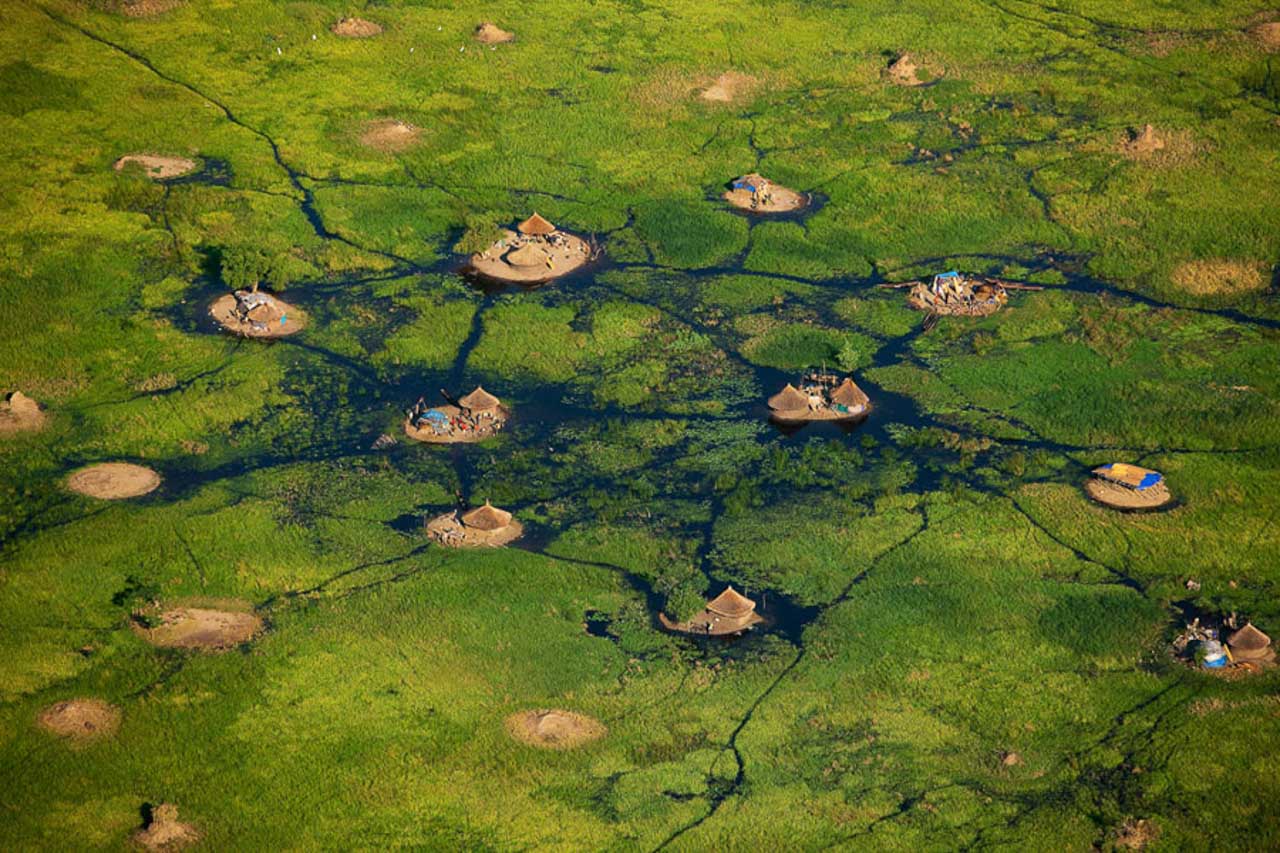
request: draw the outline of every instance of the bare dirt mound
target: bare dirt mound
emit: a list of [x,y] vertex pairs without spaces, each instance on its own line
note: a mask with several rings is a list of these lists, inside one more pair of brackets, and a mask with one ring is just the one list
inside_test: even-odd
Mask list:
[[729,71],[720,75],[711,85],[700,92],[699,97],[704,101],[720,103],[730,103],[747,94],[756,87],[757,81],[754,77],[733,71]]
[[463,524],[460,511],[451,511],[430,520],[426,526],[427,535],[441,546],[453,548],[494,548],[501,547],[519,538],[523,533],[523,526],[518,520],[512,519],[504,526],[494,529],[483,529]]
[[122,171],[127,167],[134,165],[141,167],[147,176],[155,180],[160,180],[177,177],[193,172],[199,164],[193,159],[184,157],[136,153],[122,156],[112,166],[117,171]]
[[356,17],[344,17],[331,27],[331,32],[338,36],[346,38],[369,38],[380,34],[384,31],[382,26],[372,21]]
[[483,44],[494,44],[512,42],[515,38],[515,34],[504,30],[490,22],[483,22],[476,27],[474,34],[475,40]]
[[911,87],[923,85],[926,81],[919,78],[920,67],[910,53],[903,53],[893,60],[882,74],[887,80],[895,85]]
[[417,142],[421,134],[420,129],[409,123],[389,118],[370,121],[366,125],[359,138],[361,143],[367,147],[386,153],[397,153],[408,149]]
[[136,497],[149,493],[158,487],[161,481],[159,474],[150,468],[129,463],[102,463],[83,468],[71,475],[66,486],[73,491],[95,498],[112,500]]
[[1221,259],[1206,259],[1186,262],[1175,268],[1171,275],[1172,282],[1187,293],[1204,296],[1213,295],[1236,295],[1265,290],[1269,285],[1268,275],[1270,271],[1264,262]]
[[263,620],[248,609],[249,605],[244,602],[233,602],[245,610],[224,610],[195,607],[178,607],[161,611],[158,615],[143,614],[154,626],[149,628],[135,620],[133,627],[145,640],[158,647],[224,651],[248,642],[263,629]]
[[119,708],[102,700],[81,698],[59,702],[44,709],[37,718],[40,727],[60,737],[66,738],[76,744],[85,743],[109,736],[115,732],[120,722],[121,712]]
[[1130,154],[1139,156],[1152,154],[1165,148],[1167,143],[1161,136],[1157,134],[1153,126],[1148,123],[1140,131],[1136,130],[1128,131],[1126,140],[1123,144],[1125,151]]
[[122,0],[118,5],[118,11],[125,16],[131,18],[144,18],[159,15],[177,8],[182,5],[182,0]]
[[1141,491],[1129,488],[1095,477],[1087,480],[1084,486],[1086,494],[1092,499],[1106,506],[1116,509],[1134,511],[1157,509],[1172,502],[1172,494],[1163,482]]
[[1273,21],[1259,24],[1251,29],[1250,33],[1260,46],[1269,52],[1280,51],[1280,21]]
[[486,250],[470,257],[469,272],[494,280],[531,285],[545,282],[568,274],[582,267],[594,258],[596,253],[592,245],[582,238],[568,232],[557,232],[554,243],[543,240],[529,241],[508,230],[503,232],[502,238]]
[[199,839],[199,834],[193,825],[178,821],[178,808],[172,804],[160,804],[151,808],[146,827],[134,833],[131,839],[137,844],[149,850],[171,850],[190,845]]
[[0,405],[0,436],[16,432],[29,431],[37,431],[43,428],[46,422],[46,415],[35,401],[18,391],[13,391]]
[[590,717],[570,711],[551,709],[543,709],[516,713],[506,719],[506,729],[511,737],[530,746],[548,749],[570,749],[602,738],[607,732],[607,728],[600,722]]
[[[226,331],[247,337],[266,339],[284,337],[297,333],[306,327],[308,318],[304,311],[278,298],[265,293],[251,294],[238,292],[220,297],[211,304],[209,310],[210,316]],[[260,302],[252,310],[245,310],[240,301],[246,298]]]

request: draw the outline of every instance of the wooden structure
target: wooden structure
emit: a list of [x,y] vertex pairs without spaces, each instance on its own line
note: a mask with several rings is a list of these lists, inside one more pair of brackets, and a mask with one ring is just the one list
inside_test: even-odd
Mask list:
[[792,212],[802,209],[808,205],[810,200],[808,195],[774,183],[758,173],[750,173],[739,177],[730,182],[723,198],[734,207],[753,213],[781,213]]
[[823,370],[809,374],[801,380],[800,387],[787,383],[781,391],[769,398],[767,402],[772,420],[780,424],[802,424],[814,421],[848,422],[860,420],[866,417],[870,408],[870,398],[848,377],[837,383],[836,376]]
[[686,622],[674,622],[663,613],[659,613],[659,622],[669,630],[699,636],[734,636],[744,633],[764,620],[755,612],[756,603],[738,592],[730,585],[716,597],[707,603],[703,611]]
[[427,534],[441,546],[459,548],[500,547],[518,538],[523,532],[523,527],[509,512],[493,506],[487,501],[483,505],[464,512],[455,510],[432,519],[426,526]]
[[1173,499],[1162,475],[1149,469],[1123,462],[1115,462],[1100,466],[1092,471],[1092,477],[1085,483],[1085,490],[1089,497],[1098,502],[1116,509],[1129,510],[1153,509],[1163,506]]

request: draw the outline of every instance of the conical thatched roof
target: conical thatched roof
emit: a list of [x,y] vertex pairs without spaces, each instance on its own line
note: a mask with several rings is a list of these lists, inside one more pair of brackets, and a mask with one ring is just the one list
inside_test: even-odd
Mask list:
[[755,602],[735,591],[731,585],[718,596],[707,604],[706,609],[715,614],[726,618],[739,619],[753,612],[756,606]]
[[506,260],[510,265],[520,267],[532,267],[544,265],[548,255],[535,245],[525,245],[507,255]]
[[461,515],[461,521],[467,527],[488,531],[498,530],[506,527],[511,523],[512,517],[510,512],[493,507],[487,500],[484,505],[473,509]]
[[520,233],[533,236],[543,236],[548,235],[556,231],[556,226],[535,212],[527,219],[518,225],[517,229]]
[[1259,652],[1271,645],[1271,638],[1249,623],[1232,634],[1226,641],[1233,652]]
[[475,390],[459,399],[459,403],[465,408],[475,411],[483,411],[497,408],[500,404],[500,400],[478,385]]
[[830,398],[832,402],[851,408],[866,405],[869,401],[868,396],[847,376],[831,393]]
[[767,403],[770,409],[777,411],[789,411],[808,408],[808,398],[791,384],[787,383],[781,391],[768,399]]

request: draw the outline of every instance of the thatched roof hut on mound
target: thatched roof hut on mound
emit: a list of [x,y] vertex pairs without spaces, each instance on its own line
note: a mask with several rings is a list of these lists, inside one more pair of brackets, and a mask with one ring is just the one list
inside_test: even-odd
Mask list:
[[439,544],[448,547],[466,548],[479,547],[500,547],[518,538],[523,533],[523,527],[509,512],[493,506],[487,500],[484,505],[464,512],[455,510],[432,519],[426,526],[428,535]]
[[1250,622],[1226,639],[1233,658],[1238,661],[1274,662],[1276,658],[1276,653],[1270,637],[1255,627]]
[[797,211],[807,206],[809,202],[808,195],[774,183],[758,173],[750,173],[739,177],[730,182],[728,190],[723,194],[723,198],[734,207],[754,213],[783,213]]
[[582,266],[591,259],[593,250],[589,243],[576,235],[561,231],[551,222],[536,212],[517,225],[515,231],[504,230],[501,237],[488,249],[470,257],[470,271],[485,277],[501,281],[531,284],[541,283],[564,275]]
[[510,412],[495,395],[478,386],[475,390],[457,400],[457,406],[453,404],[431,407],[421,398],[408,413],[404,427],[405,434],[414,440],[431,443],[473,443],[491,437],[503,429],[510,418]]
[[870,407],[869,397],[847,376],[837,384],[834,375],[824,371],[808,374],[799,388],[788,382],[781,391],[769,398],[767,402],[772,420],[781,424],[800,424],[816,421],[848,422],[862,419],[868,414]]
[[1085,484],[1086,493],[1093,499],[1113,508],[1135,510],[1156,508],[1171,502],[1172,496],[1161,473],[1128,463],[1117,462],[1106,464],[1094,469],[1091,477]]
[[258,291],[237,290],[214,301],[209,310],[211,317],[224,329],[235,334],[256,338],[277,338],[294,334],[305,328],[307,317],[302,310],[269,293]]
[[755,611],[756,603],[738,592],[730,585],[716,597],[707,603],[703,611],[686,622],[675,622],[662,613],[658,614],[661,624],[669,630],[701,636],[734,636],[748,631],[764,620]]
[[919,282],[912,286],[908,296],[908,305],[913,309],[937,315],[987,316],[994,313],[1004,306],[1008,299],[1007,289],[1004,283],[983,277],[963,275],[955,270],[933,276],[932,283]]

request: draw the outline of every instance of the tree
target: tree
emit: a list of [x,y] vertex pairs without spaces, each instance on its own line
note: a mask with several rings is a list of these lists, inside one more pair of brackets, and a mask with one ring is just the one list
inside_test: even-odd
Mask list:
[[859,364],[859,353],[853,342],[849,339],[845,339],[836,356],[836,360],[841,370],[847,373],[853,372]]
[[224,284],[233,289],[249,289],[256,292],[261,282],[276,290],[283,289],[287,284],[287,273],[283,256],[257,247],[234,246],[224,249],[221,255],[220,273]]

